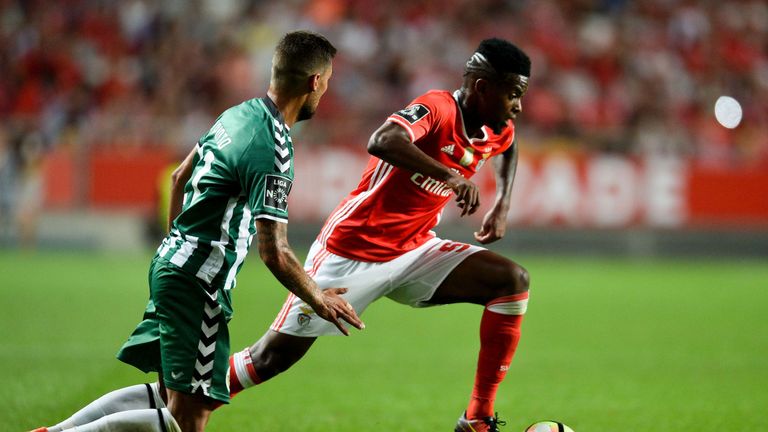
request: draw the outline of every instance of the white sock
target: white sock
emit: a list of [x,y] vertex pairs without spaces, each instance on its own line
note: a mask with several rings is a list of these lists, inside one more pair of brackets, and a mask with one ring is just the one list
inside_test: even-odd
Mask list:
[[123,411],[134,410],[141,410],[159,408],[165,408],[165,404],[159,394],[159,386],[157,382],[150,384],[140,384],[116,390],[109,393],[92,402],[71,416],[71,417],[56,425],[48,428],[48,432],[58,432],[78,426],[88,424],[105,416]]
[[166,407],[161,409],[144,409],[124,411],[105,416],[93,422],[70,429],[67,429],[63,432],[181,432],[180,428]]

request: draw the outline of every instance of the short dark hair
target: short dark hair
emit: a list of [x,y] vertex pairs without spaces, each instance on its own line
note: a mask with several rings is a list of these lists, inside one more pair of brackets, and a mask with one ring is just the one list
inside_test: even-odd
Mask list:
[[273,59],[272,75],[279,85],[290,84],[298,80],[302,80],[314,74],[323,72],[330,64],[338,50],[321,34],[301,30],[288,33],[278,42]]
[[506,74],[515,74],[530,77],[531,62],[527,54],[515,45],[505,40],[496,38],[482,40],[472,57],[467,63],[465,71],[465,75],[472,73],[488,73],[495,74],[498,78],[503,79]]

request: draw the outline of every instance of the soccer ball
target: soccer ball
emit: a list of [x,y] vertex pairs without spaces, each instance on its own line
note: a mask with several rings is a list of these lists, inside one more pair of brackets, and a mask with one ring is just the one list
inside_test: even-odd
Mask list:
[[538,422],[533,424],[526,429],[525,432],[575,432],[570,427],[560,422],[554,421],[544,421],[542,422]]

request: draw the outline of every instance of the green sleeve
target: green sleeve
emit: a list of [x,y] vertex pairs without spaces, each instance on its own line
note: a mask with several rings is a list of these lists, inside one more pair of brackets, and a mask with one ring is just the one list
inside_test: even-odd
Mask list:
[[254,218],[265,218],[287,223],[288,217],[288,198],[292,185],[292,170],[282,173],[275,162],[275,156],[276,148],[272,131],[265,128],[256,132],[250,143],[244,150],[242,155],[239,159],[237,173],[243,193],[247,196],[249,206]]

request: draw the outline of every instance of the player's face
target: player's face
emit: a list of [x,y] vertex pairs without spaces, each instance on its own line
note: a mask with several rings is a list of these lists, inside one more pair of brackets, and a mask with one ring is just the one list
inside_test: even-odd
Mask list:
[[506,126],[508,121],[515,118],[522,110],[522,99],[528,88],[528,78],[520,75],[514,75],[512,79],[498,83],[490,83],[486,92],[484,92],[484,123],[490,127],[497,134],[501,132]]
[[319,75],[317,87],[309,96],[304,104],[300,109],[297,121],[307,120],[311,118],[315,113],[322,97],[328,89],[329,81],[332,74],[332,66],[329,65],[323,73]]

